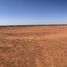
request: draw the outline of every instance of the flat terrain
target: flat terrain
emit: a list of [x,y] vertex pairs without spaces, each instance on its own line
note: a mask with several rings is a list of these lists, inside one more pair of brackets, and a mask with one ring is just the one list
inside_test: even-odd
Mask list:
[[28,26],[30,27],[0,27],[0,67],[67,67],[67,26],[31,26],[33,27]]

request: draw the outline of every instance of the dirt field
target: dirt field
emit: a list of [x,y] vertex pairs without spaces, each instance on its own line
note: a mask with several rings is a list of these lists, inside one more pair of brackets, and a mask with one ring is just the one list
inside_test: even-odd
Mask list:
[[0,27],[0,67],[67,67],[67,26],[33,26],[31,27]]

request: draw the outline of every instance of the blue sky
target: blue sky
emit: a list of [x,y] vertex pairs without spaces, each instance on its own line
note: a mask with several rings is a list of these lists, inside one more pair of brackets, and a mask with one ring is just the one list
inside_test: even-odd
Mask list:
[[51,23],[55,24],[58,23],[63,23],[61,24],[66,23],[67,23],[67,0],[0,0],[0,25],[8,25],[12,24],[10,25],[17,24],[53,24]]

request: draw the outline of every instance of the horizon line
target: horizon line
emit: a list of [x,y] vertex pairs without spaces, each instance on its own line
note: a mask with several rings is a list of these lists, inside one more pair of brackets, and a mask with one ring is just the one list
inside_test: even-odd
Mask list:
[[22,25],[0,25],[0,27],[22,27],[33,26],[67,26],[67,24],[24,24]]

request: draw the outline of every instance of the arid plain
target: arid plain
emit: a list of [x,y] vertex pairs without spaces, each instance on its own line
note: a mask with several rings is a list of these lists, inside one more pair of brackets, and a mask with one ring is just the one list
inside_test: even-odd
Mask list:
[[67,67],[67,26],[30,26],[28,27],[0,27],[0,67]]

